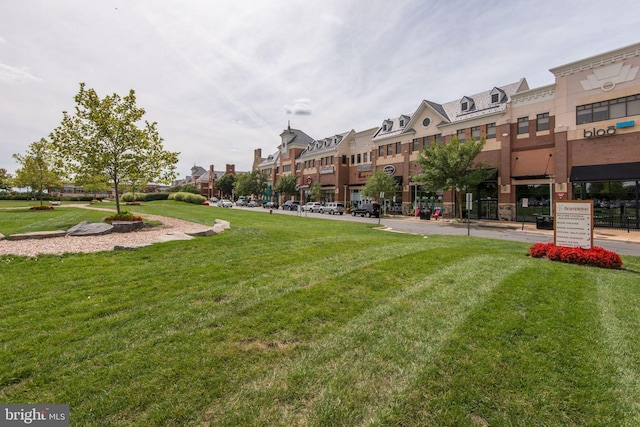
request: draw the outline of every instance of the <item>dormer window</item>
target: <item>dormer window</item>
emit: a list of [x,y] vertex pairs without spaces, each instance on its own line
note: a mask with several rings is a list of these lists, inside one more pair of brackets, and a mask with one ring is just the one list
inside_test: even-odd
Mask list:
[[383,123],[383,131],[387,132],[392,130],[393,122],[390,120],[385,120]]
[[475,105],[474,100],[471,98],[465,96],[465,97],[462,98],[461,103],[461,111],[464,112],[471,111],[474,109]]
[[401,118],[399,121],[399,123],[400,127],[404,127],[405,125],[404,119]]
[[490,92],[491,100],[491,104],[497,104],[501,102],[505,96],[506,95],[504,91],[496,87],[494,87],[494,89]]

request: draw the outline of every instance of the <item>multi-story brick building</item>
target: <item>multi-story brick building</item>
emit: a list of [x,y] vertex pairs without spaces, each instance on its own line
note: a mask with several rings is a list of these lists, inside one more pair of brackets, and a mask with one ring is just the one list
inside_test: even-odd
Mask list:
[[[271,181],[275,183],[281,174],[294,173],[299,177],[300,199],[310,196],[305,186],[314,182],[322,183],[322,201],[344,200],[355,205],[362,200],[358,192],[375,169],[381,169],[395,178],[400,187],[394,199],[408,212],[417,205],[432,204],[440,206],[446,215],[452,215],[455,210],[453,194],[449,191],[426,192],[410,179],[417,172],[416,159],[425,144],[445,143],[454,136],[463,139],[485,138],[486,142],[480,157],[494,168],[494,174],[474,190],[474,206],[469,215],[475,218],[527,221],[534,220],[537,215],[552,214],[553,201],[561,199],[594,199],[596,225],[639,227],[640,133],[635,123],[640,117],[640,43],[550,69],[555,77],[555,84],[530,89],[525,78],[504,86],[489,86],[488,90],[441,104],[428,100],[421,101],[414,112],[383,120],[379,127],[360,132],[353,130],[316,141],[301,131],[288,128],[281,134],[282,142],[276,154],[264,160],[256,153],[253,166],[269,172]],[[523,207],[523,200],[528,200],[528,207]]]

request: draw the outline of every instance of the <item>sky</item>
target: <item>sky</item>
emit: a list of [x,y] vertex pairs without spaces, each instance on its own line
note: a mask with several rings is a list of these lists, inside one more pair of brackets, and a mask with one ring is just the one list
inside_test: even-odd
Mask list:
[[554,83],[551,68],[640,42],[640,3],[636,0],[465,0],[27,0],[1,0],[0,5],[0,167],[14,173],[19,166],[11,155],[26,153],[30,143],[45,138],[61,123],[64,111],[73,112],[81,81],[102,97],[116,93],[124,97],[132,88],[148,122],[156,122],[166,150],[179,152],[178,178],[188,176],[193,165],[224,170],[227,163],[235,165],[237,171],[250,171],[255,149],[260,148],[264,157],[275,152],[288,123],[317,140],[354,129],[360,131],[379,126],[384,119],[413,113],[424,98],[441,104],[527,78],[530,89]]

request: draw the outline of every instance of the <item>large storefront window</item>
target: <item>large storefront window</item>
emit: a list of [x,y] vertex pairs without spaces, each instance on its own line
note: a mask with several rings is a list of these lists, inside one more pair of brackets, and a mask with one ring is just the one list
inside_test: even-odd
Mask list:
[[617,182],[585,182],[573,183],[573,194],[575,199],[582,200],[593,200],[594,204],[594,225],[600,227],[629,228],[640,229],[639,216],[639,181],[619,181]]
[[[549,184],[536,184],[532,185],[520,185],[516,186],[516,221],[531,222],[535,222],[538,216],[550,215],[551,211],[550,194],[550,188]],[[525,198],[527,207],[522,206]]]

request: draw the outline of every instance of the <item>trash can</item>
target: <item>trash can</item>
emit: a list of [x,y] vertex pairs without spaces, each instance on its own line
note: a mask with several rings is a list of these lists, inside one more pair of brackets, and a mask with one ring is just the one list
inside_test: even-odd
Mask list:
[[421,219],[426,220],[430,220],[431,216],[431,210],[427,210],[420,210],[419,214],[420,218]]
[[553,217],[546,215],[536,216],[536,228],[538,229],[549,230],[553,230],[554,228]]

